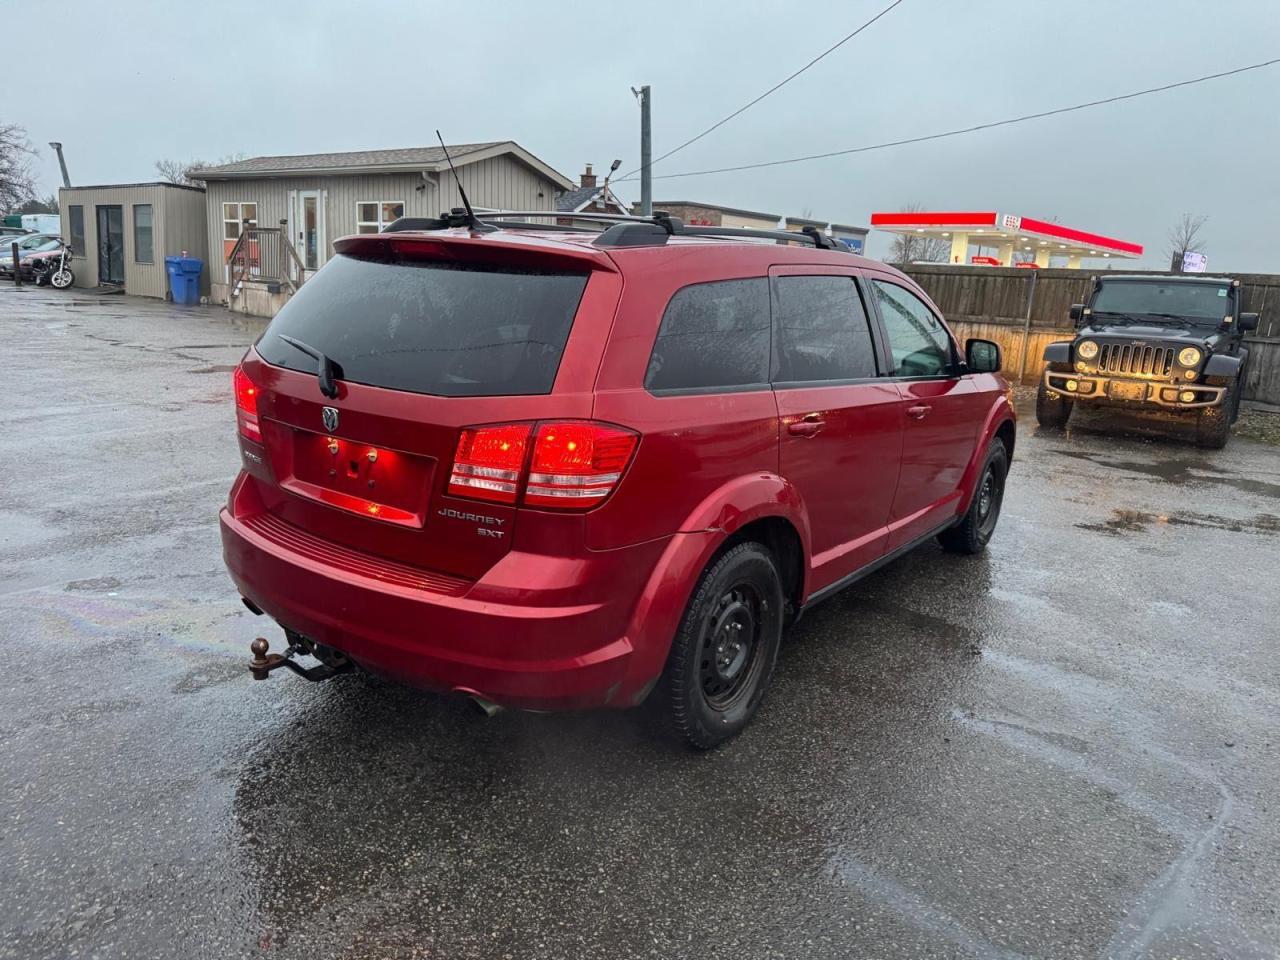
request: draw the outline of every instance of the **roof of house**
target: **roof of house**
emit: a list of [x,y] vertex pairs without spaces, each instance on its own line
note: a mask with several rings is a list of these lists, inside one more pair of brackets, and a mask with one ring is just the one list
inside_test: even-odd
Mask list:
[[178,184],[167,181],[152,181],[144,182],[113,184],[77,185],[70,187],[60,187],[58,191],[113,190],[132,188],[157,187],[206,192],[204,187],[185,184]]
[[[189,173],[195,179],[210,180],[326,174],[345,175],[367,173],[414,172],[421,171],[436,172],[449,169],[444,147],[424,147],[282,156],[263,156],[236,162],[195,169]],[[495,141],[480,143],[448,145],[448,152],[456,167],[509,153],[565,190],[574,189],[572,181],[512,141]]]
[[[564,212],[578,212],[598,199],[605,190],[605,186],[602,184],[597,186],[581,187],[564,192],[557,197],[556,206],[557,211]],[[622,213],[627,213],[629,209],[609,188],[606,202],[617,206]]]

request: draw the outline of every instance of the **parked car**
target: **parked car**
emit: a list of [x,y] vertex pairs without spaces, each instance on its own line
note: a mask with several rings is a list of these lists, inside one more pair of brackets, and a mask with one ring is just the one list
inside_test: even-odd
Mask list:
[[1061,428],[1067,423],[1075,405],[1159,411],[1194,424],[1198,445],[1220,449],[1228,442],[1230,426],[1238,417],[1249,357],[1243,334],[1257,328],[1258,313],[1242,312],[1239,280],[1201,276],[1113,276],[1097,277],[1088,303],[1072,305],[1069,314],[1079,329],[1073,340],[1049,344],[1044,351],[1045,368],[1038,388],[1037,418],[1042,427]]
[[[220,518],[225,560],[246,605],[283,625],[293,653],[312,653],[331,670],[348,663],[427,689],[466,694],[490,711],[496,704],[542,710],[653,704],[677,734],[699,749],[713,746],[742,730],[765,696],[784,627],[811,606],[902,553],[936,538],[950,552],[980,552],[996,529],[1016,427],[995,343],[973,340],[962,349],[922,289],[892,267],[844,252],[718,236],[646,222],[618,224],[601,233],[392,229],[338,240],[335,255],[282,309],[233,374],[242,467]],[[256,640],[254,676],[294,661],[270,657]]]
[[61,245],[61,240],[58,236],[49,234],[27,234],[20,237],[6,238],[0,242],[0,277],[12,278],[14,271],[12,248],[14,241],[18,244],[20,261],[25,261],[34,254],[47,251],[57,251]]

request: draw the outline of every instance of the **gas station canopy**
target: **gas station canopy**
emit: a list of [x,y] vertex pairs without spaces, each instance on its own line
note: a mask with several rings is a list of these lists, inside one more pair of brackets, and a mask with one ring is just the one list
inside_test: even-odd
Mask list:
[[[949,239],[951,247],[949,263],[971,265],[1049,267],[1050,257],[1066,257],[1068,268],[1080,268],[1082,258],[1140,258],[1144,252],[1141,245],[1020,215],[994,212],[884,212],[871,214],[871,227],[898,234]],[[1014,256],[1019,253],[1034,258],[1024,263],[1015,263]],[[970,246],[981,248],[977,254],[970,256]],[[982,248],[992,248],[995,253],[983,255]]]

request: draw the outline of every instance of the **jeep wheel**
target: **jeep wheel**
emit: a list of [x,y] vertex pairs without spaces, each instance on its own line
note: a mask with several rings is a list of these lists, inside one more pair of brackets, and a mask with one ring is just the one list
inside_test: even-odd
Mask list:
[[1199,413],[1196,424],[1196,442],[1199,447],[1211,449],[1222,449],[1228,443],[1230,427],[1239,401],[1239,392],[1237,384],[1233,383],[1228,386],[1220,404],[1203,410]]
[[672,733],[697,749],[710,749],[738,734],[758,709],[772,675],[781,638],[784,604],[782,584],[772,552],[759,543],[745,542],[730,548],[704,571],[681,620],[653,699]]
[[975,555],[984,550],[995,530],[1001,509],[1008,466],[1008,457],[1002,440],[995,438],[991,442],[975,492],[968,510],[961,521],[938,535],[938,540],[944,549],[950,552]]
[[1036,414],[1038,423],[1043,427],[1057,429],[1064,428],[1071,414],[1074,402],[1059,394],[1050,391],[1042,378],[1038,387],[1036,401]]

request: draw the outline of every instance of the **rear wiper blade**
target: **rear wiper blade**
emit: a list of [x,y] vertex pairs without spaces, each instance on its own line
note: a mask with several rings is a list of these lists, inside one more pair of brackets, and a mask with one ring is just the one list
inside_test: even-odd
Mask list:
[[341,367],[319,350],[293,337],[282,334],[276,336],[282,341],[316,360],[318,364],[317,374],[321,393],[325,396],[332,399],[338,397],[338,390],[336,384],[336,379],[342,376]]

